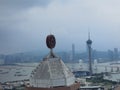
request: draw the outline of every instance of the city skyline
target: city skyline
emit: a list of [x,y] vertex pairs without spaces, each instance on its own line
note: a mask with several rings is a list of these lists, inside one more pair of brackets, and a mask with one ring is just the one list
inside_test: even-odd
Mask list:
[[5,54],[23,52],[35,50],[39,50],[44,51],[48,50],[45,44],[45,39],[47,35],[51,33],[55,35],[57,44],[55,50],[60,51],[70,51],[72,43],[74,43],[76,48],[76,51],[85,51],[86,49],[86,41],[88,37],[88,28],[90,29],[91,35],[91,39],[93,42],[92,48],[97,50],[104,51],[115,48],[120,48],[120,39],[119,41],[120,35],[119,37],[120,29],[119,25],[120,23],[120,10],[119,12],[120,6],[119,7],[120,1],[118,0],[112,1],[114,0],[105,0],[107,1],[102,0],[98,1],[99,0],[83,0],[85,1],[79,0],[65,0],[67,1],[61,0],[29,0],[29,4],[27,1],[23,0],[18,1],[14,0],[7,1],[3,0],[1,0],[0,3],[0,44],[0,54]]

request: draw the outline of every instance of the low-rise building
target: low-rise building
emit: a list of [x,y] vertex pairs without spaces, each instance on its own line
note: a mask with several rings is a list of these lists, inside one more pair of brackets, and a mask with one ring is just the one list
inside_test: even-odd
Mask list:
[[80,90],[104,90],[104,87],[100,86],[84,86],[80,87]]

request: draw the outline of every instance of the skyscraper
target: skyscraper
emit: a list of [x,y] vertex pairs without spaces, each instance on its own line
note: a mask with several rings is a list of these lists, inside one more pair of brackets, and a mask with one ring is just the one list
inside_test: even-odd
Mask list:
[[118,60],[119,59],[118,48],[114,48],[114,60]]
[[114,52],[112,50],[108,50],[108,59],[111,61],[115,60],[114,59]]
[[88,35],[88,40],[86,41],[88,49],[88,53],[89,65],[89,70],[91,76],[92,74],[92,59],[91,58],[92,54],[91,56],[92,49],[91,48],[92,40],[90,40],[90,32]]
[[72,44],[72,59],[74,62],[75,58],[75,46],[76,45]]

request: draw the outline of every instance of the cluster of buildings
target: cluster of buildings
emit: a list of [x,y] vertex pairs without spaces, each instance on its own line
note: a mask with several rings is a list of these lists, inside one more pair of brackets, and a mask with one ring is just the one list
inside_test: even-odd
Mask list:
[[[50,49],[50,53],[45,57],[43,59],[39,64],[32,72],[30,76],[29,82],[30,83],[26,85],[25,90],[79,90],[81,86],[80,85],[80,81],[75,78],[73,74],[70,70],[64,63],[61,59],[60,57],[55,54],[54,55],[53,48],[55,47],[56,41],[54,35],[48,35],[46,39],[46,43],[48,48]],[[89,75],[92,75],[91,58],[91,47],[92,41],[89,39],[87,42],[87,43],[89,50]],[[74,49],[74,44],[73,46],[73,59],[74,57],[75,52]],[[86,90],[85,88],[81,88],[81,90]],[[11,87],[8,89],[12,90]],[[103,90],[102,88],[101,90]]]
[[[25,90],[60,90],[104,90],[106,89],[102,86],[100,85],[96,85],[86,84],[85,85],[86,81],[84,81],[84,85],[85,84],[83,87],[82,84],[83,80],[79,79],[81,78],[77,78],[75,77],[83,76],[92,77],[96,72],[96,74],[100,72],[97,72],[97,70],[99,67],[99,66],[103,68],[104,67],[105,67],[104,70],[106,72],[103,72],[108,74],[109,75],[104,76],[104,79],[109,80],[110,77],[112,79],[113,72],[115,76],[113,67],[115,65],[106,65],[108,64],[102,65],[98,64],[97,60],[94,60],[94,64],[93,66],[92,55],[92,51],[91,44],[92,46],[92,41],[90,38],[90,34],[88,40],[86,41],[88,53],[88,62],[87,64],[83,64],[83,61],[81,60],[79,60],[79,63],[81,68],[71,71],[62,60],[62,59],[53,52],[53,48],[55,47],[56,41],[54,35],[48,35],[46,39],[46,44],[47,46],[50,50],[49,54],[43,58],[41,62],[34,68],[31,73],[29,79],[16,82],[6,83],[6,85],[0,85],[0,90],[14,90],[15,89],[14,86],[19,85],[23,85],[21,86],[25,85],[25,87],[20,90]],[[72,53],[71,58],[74,62],[75,58],[75,46],[73,43],[72,48]],[[116,56],[116,59],[119,58],[118,51],[117,49],[114,49],[114,59]],[[111,73],[109,74],[109,70],[106,69],[109,67],[111,68]],[[115,79],[113,75],[113,79],[117,80],[119,83],[120,81],[120,79]],[[117,72],[120,72],[119,67],[118,65]],[[83,65],[84,65],[84,67],[89,67],[85,70],[84,70]],[[0,62],[2,64],[4,63],[1,59]],[[5,86],[4,89],[3,88],[3,86]],[[18,85],[18,82],[20,84]],[[118,89],[113,89],[116,90]],[[114,64],[113,62],[112,64]],[[117,76],[118,74],[116,75]],[[77,75],[79,76],[76,76]]]

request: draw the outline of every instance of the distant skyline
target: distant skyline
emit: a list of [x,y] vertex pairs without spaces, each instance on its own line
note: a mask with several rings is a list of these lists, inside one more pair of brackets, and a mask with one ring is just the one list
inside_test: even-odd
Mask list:
[[104,51],[110,49],[114,50],[112,49],[116,48],[120,49],[120,39],[119,41],[120,35],[120,0],[0,0],[0,54],[6,54],[24,52],[35,50],[46,51],[48,50],[46,46],[46,36],[51,33],[55,35],[57,43],[55,49],[57,51],[71,51],[72,49],[72,44],[76,45],[75,46],[76,51],[86,51],[86,42],[88,38],[88,27],[91,33],[92,47],[93,48],[97,50]]

